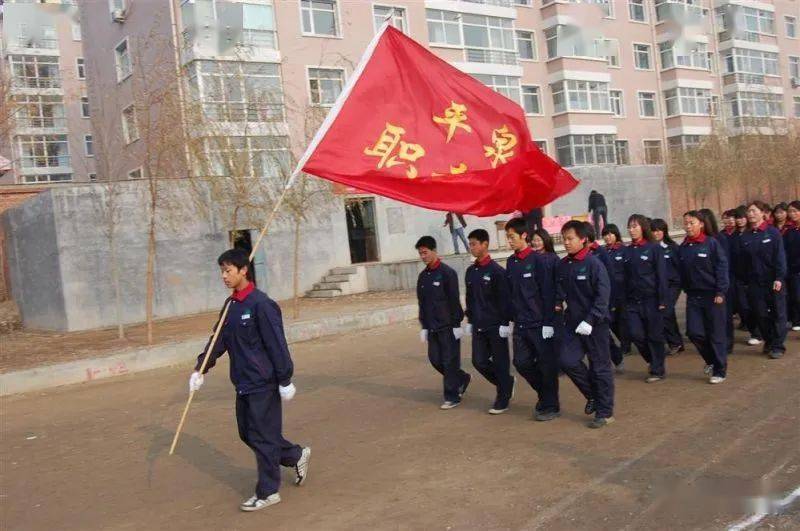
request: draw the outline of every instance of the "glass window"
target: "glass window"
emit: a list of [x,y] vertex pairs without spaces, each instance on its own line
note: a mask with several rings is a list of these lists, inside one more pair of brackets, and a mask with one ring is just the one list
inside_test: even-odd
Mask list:
[[68,144],[66,135],[21,135],[16,137],[18,144],[20,156],[19,162],[23,172],[28,168],[45,168],[66,167],[70,166],[70,160]]
[[81,116],[84,118],[89,118],[90,116],[89,98],[85,96],[81,97]]
[[654,165],[663,163],[662,150],[662,144],[661,140],[644,140],[645,164]]
[[29,55],[9,55],[9,61],[14,84],[26,88],[57,88],[61,87],[61,81],[59,69],[59,58],[51,56]]
[[628,0],[629,12],[629,16],[630,20],[643,22],[646,21],[646,13],[644,4],[644,0]]
[[788,62],[789,64],[789,76],[796,79],[800,80],[800,56],[789,56]]
[[790,38],[797,38],[797,21],[796,17],[792,16],[785,16],[785,26],[786,36]]
[[624,109],[623,94],[622,90],[609,90],[611,110],[614,115],[619,117],[624,116]]
[[793,97],[794,109],[794,116],[800,118],[800,96],[795,96]]
[[275,23],[274,19],[273,8],[271,5],[261,4],[242,4],[243,10],[243,16],[242,45],[247,46],[268,49],[276,49],[276,44]]
[[85,63],[84,58],[77,58],[76,61],[77,71],[77,75],[78,79],[85,79]]
[[527,114],[542,114],[540,95],[540,88],[537,86],[522,86],[523,107]]
[[88,157],[94,157],[93,140],[93,135],[84,135],[84,139],[85,155]]
[[122,110],[122,120],[123,136],[127,144],[134,142],[139,139],[139,133],[136,118],[135,108],[132,104]]
[[549,60],[558,56],[558,34],[560,26],[555,26],[544,30],[546,40],[546,44],[548,56]]
[[72,33],[72,37],[73,41],[81,41],[82,39],[81,28],[80,24],[77,24],[73,23],[71,27]]
[[743,7],[745,27],[747,31],[762,34],[774,35],[774,13],[768,11],[747,7]]
[[16,118],[20,125],[31,128],[62,128],[66,127],[65,109],[62,96],[46,95],[29,95],[17,94],[12,97],[17,110],[16,114]]
[[551,85],[551,89],[553,96],[555,112],[574,111],[610,111],[611,107],[608,87],[608,83],[574,80],[567,80],[569,81],[555,83]]
[[516,77],[497,75],[490,75],[476,74],[472,76],[497,92],[516,102],[520,102],[520,79]]
[[205,118],[212,121],[229,122],[280,122],[284,120],[283,96],[279,66],[273,63],[198,61],[197,76],[201,79],[202,95],[198,83],[190,81],[190,90],[201,102]]
[[114,51],[115,55],[115,61],[118,81],[122,81],[131,75],[132,71],[132,65],[129,52],[128,42],[127,38],[116,46]]
[[599,164],[607,165],[616,163],[616,148],[614,135],[596,134],[598,135],[569,135],[555,138],[556,154],[559,163],[563,166],[575,166]]
[[652,68],[650,54],[651,46],[644,44],[633,44],[634,55],[634,59],[635,67],[638,69],[648,70]]
[[428,37],[431,44],[438,44],[461,45],[461,32],[458,13],[438,10],[426,9],[426,15],[428,31]]
[[326,36],[338,36],[337,5],[336,0],[301,0],[302,29],[304,34]]
[[615,148],[617,160],[617,164],[622,165],[630,165],[629,142],[626,140],[615,140]]
[[381,27],[386,19],[391,15],[389,19],[390,24],[405,34],[407,25],[406,20],[406,12],[404,8],[384,6],[377,5],[373,5],[373,9],[374,27],[376,31]]
[[332,106],[344,88],[344,71],[340,69],[309,68],[309,85],[311,96],[311,103],[316,105],[327,106]]
[[547,141],[543,140],[534,140],[534,142],[538,148],[541,152],[547,154]]
[[535,39],[535,33],[531,31],[516,30],[517,50],[520,59],[531,60],[538,60],[538,55]]
[[638,92],[639,113],[640,117],[654,117],[657,115],[656,106],[656,96],[654,92]]

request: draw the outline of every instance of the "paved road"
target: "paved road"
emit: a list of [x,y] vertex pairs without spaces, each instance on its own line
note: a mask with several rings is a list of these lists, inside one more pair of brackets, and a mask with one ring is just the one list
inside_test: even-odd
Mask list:
[[[644,384],[645,367],[639,358],[628,358],[628,372],[617,379],[617,423],[604,430],[587,430],[582,399],[568,380],[562,379],[563,417],[547,424],[530,421],[534,392],[523,387],[509,413],[495,418],[486,414],[494,391],[477,377],[461,408],[440,412],[439,380],[428,365],[413,323],[295,345],[298,396],[285,410],[285,431],[291,439],[314,448],[309,481],[302,489],[285,484],[282,504],[251,515],[238,512],[238,503],[253,492],[254,458],[236,436],[232,391],[225,362],[214,370],[196,399],[176,456],[166,455],[185,397],[189,367],[161,370],[2,400],[0,524],[8,530],[67,529],[502,529],[723,529],[756,511],[745,506],[745,496],[785,496],[800,483],[800,340],[795,333],[784,360],[769,361],[755,348],[738,346],[725,385],[705,384],[700,357],[690,351],[668,361],[669,379],[657,385]],[[800,508],[794,506],[761,522],[779,529],[800,528]]]

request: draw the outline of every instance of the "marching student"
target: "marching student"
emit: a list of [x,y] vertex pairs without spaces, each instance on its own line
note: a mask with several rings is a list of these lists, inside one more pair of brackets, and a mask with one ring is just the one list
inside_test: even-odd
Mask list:
[[728,268],[729,284],[728,291],[725,295],[726,309],[726,333],[727,339],[726,348],[728,356],[732,354],[735,336],[733,316],[737,312],[735,286],[735,260],[737,260],[739,240],[740,233],[736,229],[735,210],[728,210],[723,213],[723,227],[718,236],[718,239],[722,245],[725,251],[728,264]]
[[666,264],[661,246],[652,242],[652,238],[649,219],[640,214],[633,214],[628,221],[628,229],[632,240],[630,246],[626,248],[625,269],[625,317],[630,338],[649,365],[649,376],[644,380],[648,383],[659,382],[665,378],[664,311],[669,303]]
[[664,313],[665,328],[664,333],[667,344],[669,348],[668,355],[675,355],[685,350],[684,344],[676,316],[676,307],[681,291],[680,258],[676,242],[670,237],[668,224],[661,217],[651,220],[651,230],[653,237],[653,241],[662,247],[667,267],[667,284],[669,292],[668,305]]
[[610,258],[612,266],[609,276],[611,281],[610,308],[610,328],[619,341],[618,346],[612,336],[610,339],[610,353],[617,372],[624,372],[624,356],[630,352],[630,343],[625,332],[624,313],[624,271],[625,249],[619,229],[616,224],[610,224],[603,228],[603,238],[606,243],[605,248]]
[[296,474],[295,485],[302,485],[307,478],[311,448],[303,448],[288,441],[282,436],[282,401],[290,401],[294,396],[297,388],[292,384],[293,364],[285,338],[280,307],[263,292],[255,288],[250,270],[248,254],[240,249],[230,249],[219,256],[218,261],[225,286],[234,291],[229,300],[230,307],[221,331],[202,375],[200,371],[208,345],[198,357],[196,366],[189,382],[190,391],[197,391],[203,384],[205,373],[215,366],[217,359],[227,351],[230,358],[230,378],[236,389],[236,415],[240,439],[252,449],[256,456],[258,477],[254,495],[239,506],[242,511],[256,511],[280,502],[281,466],[293,468]]
[[708,231],[707,236],[717,238],[719,234],[719,224],[713,211],[707,208],[703,208],[698,210],[705,218],[705,224]]
[[446,410],[458,407],[472,377],[461,369],[460,341],[463,336],[461,325],[464,315],[459,296],[459,283],[457,274],[453,269],[442,262],[438,256],[436,240],[430,236],[422,236],[415,245],[421,260],[426,267],[420,272],[417,283],[417,294],[419,306],[419,319],[422,327],[420,338],[422,342],[427,342],[429,362],[443,377],[443,389],[444,401],[439,409]]
[[787,276],[787,292],[789,315],[793,331],[800,331],[800,200],[795,200],[790,203],[787,209],[790,227],[787,231],[784,241],[787,258],[787,267],[788,271]]
[[763,340],[755,318],[755,314],[751,310],[747,295],[747,287],[748,283],[746,258],[741,251],[741,245],[742,237],[748,228],[747,209],[746,205],[741,205],[735,209],[735,220],[738,236],[736,240],[736,246],[732,251],[732,265],[736,282],[736,304],[741,321],[740,329],[743,329],[749,332],[750,337],[747,341],[748,345],[753,346],[761,344]]
[[790,227],[791,229],[791,224],[788,219],[788,204],[784,202],[776,205],[772,210],[772,217],[771,224],[780,232],[783,237]]
[[761,201],[754,201],[747,206],[748,227],[741,239],[741,251],[745,264],[747,277],[749,281],[747,289],[748,301],[764,340],[763,352],[773,359],[781,358],[786,349],[784,344],[787,330],[786,299],[786,291],[785,281],[787,272],[785,248],[779,231],[767,223],[766,216],[769,212],[768,206]]
[[508,340],[510,333],[511,303],[510,290],[505,269],[492,259],[489,253],[489,233],[483,229],[475,229],[468,235],[469,249],[476,262],[468,267],[465,274],[466,298],[467,335],[472,335],[472,362],[477,371],[496,387],[496,397],[493,405],[488,412],[494,415],[502,414],[508,410],[510,401],[513,395],[515,380],[510,373],[510,358]]
[[726,252],[718,240],[706,234],[713,230],[711,222],[699,211],[689,211],[684,216],[684,225],[687,235],[679,250],[681,276],[687,296],[686,316],[687,320],[687,335],[703,358],[706,365],[704,372],[709,376],[709,383],[716,384],[724,382],[726,378],[727,362],[726,310],[725,295],[728,291],[729,276]]
[[[583,412],[596,415],[589,424],[589,428],[601,428],[613,422],[614,390],[614,378],[609,349],[609,301],[611,286],[606,267],[590,252],[586,225],[582,222],[573,220],[562,226],[562,238],[568,255],[561,262],[558,269],[558,290],[556,298],[556,309],[564,314],[564,330],[559,349],[559,360],[561,367],[588,401]],[[583,360],[585,355],[590,363],[588,369]]]
[[531,246],[536,253],[542,255],[551,255],[555,256],[556,260],[560,260],[555,252],[553,240],[549,233],[544,229],[539,228],[532,231],[531,236]]
[[584,222],[587,236],[587,245],[591,253],[596,256],[606,268],[608,274],[611,281],[613,282],[612,275],[613,265],[609,254],[605,248],[600,246],[599,242],[596,241],[597,236],[594,227],[589,222]]
[[536,421],[550,421],[560,416],[560,406],[558,392],[558,360],[554,342],[556,320],[555,309],[556,269],[547,267],[548,261],[541,257],[545,255],[537,254],[527,243],[527,224],[523,218],[513,218],[505,226],[508,244],[515,253],[507,260],[507,272],[511,289],[513,332],[513,365],[539,396],[533,414]]

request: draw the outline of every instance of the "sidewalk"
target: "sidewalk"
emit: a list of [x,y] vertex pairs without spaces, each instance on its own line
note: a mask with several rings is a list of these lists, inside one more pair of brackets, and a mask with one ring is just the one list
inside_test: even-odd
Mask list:
[[[126,340],[118,340],[116,329],[68,333],[60,333],[37,331],[15,331],[0,337],[0,396],[120,375],[182,363],[189,364],[202,349],[211,333],[217,316],[217,311],[190,316],[154,322],[154,342],[149,347],[146,343],[146,328],[142,323],[126,328]],[[405,291],[391,292],[374,292],[328,299],[300,299],[300,319],[292,319],[292,301],[281,301],[287,338],[290,343],[386,325],[416,318],[418,311],[414,292]]]

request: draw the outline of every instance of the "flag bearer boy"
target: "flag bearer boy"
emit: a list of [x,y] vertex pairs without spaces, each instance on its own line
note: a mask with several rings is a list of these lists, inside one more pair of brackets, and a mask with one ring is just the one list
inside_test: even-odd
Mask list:
[[514,387],[515,381],[510,372],[510,360],[508,340],[510,333],[509,323],[511,312],[510,290],[505,270],[489,256],[489,233],[483,229],[475,229],[468,236],[470,254],[475,258],[475,263],[469,266],[465,274],[466,294],[466,316],[468,320],[467,333],[472,335],[472,364],[497,389],[495,402],[488,412],[494,415],[502,414],[508,410]]
[[[292,400],[297,388],[292,384],[293,364],[284,334],[281,311],[278,305],[263,292],[256,289],[251,280],[248,254],[240,249],[230,249],[218,257],[224,284],[234,291],[230,299],[230,309],[203,373],[214,367],[217,359],[227,351],[230,357],[230,378],[236,389],[236,414],[239,433],[241,440],[254,451],[257,463],[258,479],[254,495],[239,506],[242,511],[256,511],[280,502],[280,466],[291,467],[296,472],[295,485],[302,485],[307,477],[310,454],[310,447],[302,448],[283,438],[281,402]],[[207,347],[198,357],[195,370],[190,379],[190,391],[197,391],[204,382],[200,370]]]
[[430,236],[423,236],[415,245],[421,260],[426,266],[419,275],[417,285],[417,292],[419,307],[419,318],[422,328],[420,335],[422,342],[427,342],[429,359],[434,368],[443,375],[444,401],[440,408],[446,410],[458,407],[472,377],[461,369],[460,350],[460,341],[463,335],[461,325],[464,315],[459,296],[459,284],[456,272],[440,260],[437,253],[435,239]]
[[554,337],[555,333],[555,268],[547,266],[545,260],[528,245],[527,223],[523,218],[510,219],[505,227],[508,244],[516,253],[507,259],[507,272],[511,288],[512,316],[514,322],[513,339],[513,363],[516,369],[538,394],[538,401],[534,409],[534,418],[538,421],[550,421],[560,416],[560,407],[558,393],[558,363]]
[[[586,228],[581,221],[570,221],[562,227],[562,238],[568,255],[561,262],[558,269],[557,311],[563,312],[565,324],[563,336],[560,342],[560,363],[563,370],[587,399],[586,414],[595,414],[594,420],[589,424],[589,428],[602,428],[613,421],[614,389],[613,372],[609,348],[609,329],[610,315],[609,311],[610,281],[606,268],[597,257],[592,255],[588,243]],[[582,361],[585,355],[589,360],[588,369]]]

